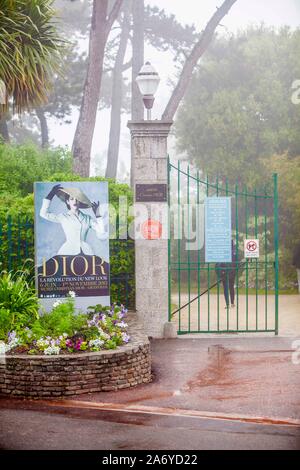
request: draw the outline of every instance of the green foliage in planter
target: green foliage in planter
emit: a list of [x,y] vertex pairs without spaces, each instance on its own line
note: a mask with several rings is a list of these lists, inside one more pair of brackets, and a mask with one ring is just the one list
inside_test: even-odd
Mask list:
[[[94,352],[103,349],[114,349],[118,346],[128,343],[131,339],[126,330],[128,326],[124,321],[127,311],[122,304],[120,307],[114,304],[110,307],[103,307],[99,305],[89,308],[90,313],[86,314],[75,314],[75,304],[74,297],[70,292],[70,297],[64,302],[58,300],[54,303],[52,311],[45,314],[32,322],[30,321],[22,326],[18,325],[13,330],[9,330],[4,340],[4,351],[15,353],[42,354],[51,355],[61,354],[59,352],[68,352],[89,351]],[[4,310],[4,319],[7,312]]]
[[78,331],[82,329],[86,322],[86,315],[75,314],[74,303],[73,299],[68,299],[63,303],[58,303],[51,312],[41,315],[33,324],[31,328],[34,335],[38,339],[46,336],[57,337],[67,332],[68,336],[73,336]]
[[18,271],[14,273],[2,271],[0,275],[0,339],[5,339],[8,332],[15,329],[17,330],[31,323],[38,318],[38,304],[35,292],[27,280],[28,273],[25,271]]
[[5,308],[0,308],[0,340],[6,340],[9,332],[11,331],[12,327],[12,314],[10,310]]
[[108,349],[116,349],[117,345],[115,340],[111,339],[112,340],[108,340],[106,343],[105,348]]

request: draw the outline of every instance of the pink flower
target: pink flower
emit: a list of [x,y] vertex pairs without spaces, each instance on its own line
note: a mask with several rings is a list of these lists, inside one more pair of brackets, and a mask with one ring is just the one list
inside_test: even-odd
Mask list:
[[84,340],[79,339],[76,344],[75,347],[76,350],[80,350],[81,345],[83,341]]

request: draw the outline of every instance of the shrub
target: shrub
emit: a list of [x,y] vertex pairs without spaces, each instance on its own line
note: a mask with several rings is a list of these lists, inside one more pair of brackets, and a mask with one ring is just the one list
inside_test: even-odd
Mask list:
[[0,194],[9,193],[20,197],[24,197],[33,192],[33,185],[34,181],[44,181],[50,178],[54,173],[61,172],[70,172],[72,163],[71,153],[66,148],[60,147],[53,149],[42,149],[31,143],[20,145],[2,143],[0,146],[1,171],[0,176]]
[[38,339],[44,336],[48,336],[57,337],[65,333],[69,336],[73,336],[77,331],[81,330],[86,322],[86,315],[75,314],[74,302],[72,298],[68,298],[67,301],[63,302],[58,301],[54,302],[54,308],[50,313],[46,313],[40,316],[32,325],[32,331],[36,339]]
[[18,271],[14,273],[10,272],[2,271],[0,275],[0,339],[6,339],[8,332],[14,329],[18,330],[27,325],[31,324],[34,320],[38,318],[38,303],[35,291],[28,282],[26,278],[28,274],[26,271]]

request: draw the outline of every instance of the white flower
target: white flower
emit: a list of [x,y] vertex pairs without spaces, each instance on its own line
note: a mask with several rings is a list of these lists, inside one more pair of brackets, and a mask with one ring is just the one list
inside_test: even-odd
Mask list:
[[44,350],[44,354],[47,355],[58,355],[60,351],[60,348],[57,346],[50,346]]
[[120,327],[121,328],[127,328],[128,326],[128,324],[122,321],[122,322],[117,323],[116,326]]
[[7,351],[7,345],[2,341],[0,341],[0,356],[6,355],[5,354]]
[[92,348],[94,347],[99,348],[104,344],[104,341],[103,341],[99,339],[94,339],[96,340],[90,340],[89,343],[89,347]]
[[20,342],[20,341],[17,337],[16,339],[10,342],[9,341],[8,347],[9,345],[9,349],[11,349],[17,346]]
[[16,338],[17,336],[15,331],[11,331],[8,335],[8,341],[10,342]]
[[110,335],[104,332],[102,332],[101,335],[101,340],[103,338],[105,340],[109,340],[110,339]]
[[20,340],[20,338],[18,338],[15,331],[13,331],[9,333],[8,338],[8,343],[7,345],[8,349],[6,350],[12,349],[22,342]]
[[76,296],[75,292],[73,291],[69,291],[68,296],[72,298],[75,298]]
[[53,305],[54,308],[58,307],[62,302],[60,301],[62,300],[58,300],[54,302]]
[[25,332],[28,339],[30,339],[33,335],[32,331],[27,327],[26,329],[25,327]]
[[43,337],[36,341],[38,342],[36,343],[39,349],[42,349],[48,346],[49,346],[50,342],[49,339],[44,339]]

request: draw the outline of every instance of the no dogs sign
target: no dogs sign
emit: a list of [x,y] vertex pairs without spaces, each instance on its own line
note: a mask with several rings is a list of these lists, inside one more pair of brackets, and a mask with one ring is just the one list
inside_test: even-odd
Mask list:
[[257,239],[245,239],[244,242],[244,257],[247,258],[259,258],[259,240]]

